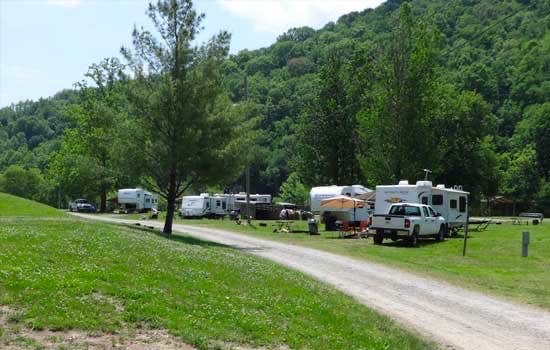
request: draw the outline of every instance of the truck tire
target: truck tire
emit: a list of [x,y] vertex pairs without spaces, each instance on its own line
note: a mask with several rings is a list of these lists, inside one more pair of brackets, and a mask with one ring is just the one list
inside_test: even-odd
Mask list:
[[435,237],[436,241],[443,241],[445,238],[446,233],[446,229],[444,224],[443,223],[440,227],[438,234]]
[[413,232],[409,238],[409,245],[412,247],[417,247],[418,245],[418,241],[419,231],[418,226],[416,226],[413,231]]
[[383,241],[383,233],[380,231],[376,231],[376,233],[373,237],[374,244],[377,245],[381,245]]

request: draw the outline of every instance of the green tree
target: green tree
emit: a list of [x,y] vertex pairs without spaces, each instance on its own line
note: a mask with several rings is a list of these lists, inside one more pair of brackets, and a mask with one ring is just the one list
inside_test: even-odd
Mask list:
[[430,125],[435,136],[438,158],[436,158],[432,168],[434,177],[437,181],[448,185],[462,185],[466,189],[471,192],[474,199],[479,198],[478,193],[483,193],[486,197],[495,194],[497,187],[496,156],[493,145],[494,141],[492,134],[496,128],[496,121],[491,112],[491,106],[478,94],[471,91],[460,91],[448,84],[439,84],[434,97],[437,102]]
[[[373,83],[370,87],[370,102],[359,115],[363,141],[366,147],[362,159],[363,169],[370,183],[391,183],[401,179],[414,179],[420,176],[423,168],[431,168],[438,156],[434,138],[430,128],[431,111],[436,103],[433,99],[439,44],[439,33],[422,21],[413,21],[410,5],[404,2],[399,9],[398,20],[393,31],[378,46],[378,50],[381,52],[372,72]],[[370,63],[366,69],[372,69]]]
[[358,148],[357,122],[355,116],[356,108],[348,93],[347,81],[348,77],[345,63],[336,51],[331,51],[327,60],[327,64],[320,69],[319,78],[319,87],[316,93],[314,101],[308,107],[302,118],[298,133],[298,144],[296,164],[300,175],[308,185],[351,184],[356,183],[360,177],[360,170],[357,164],[356,155]]
[[309,196],[309,191],[302,182],[298,174],[296,173],[291,173],[287,179],[280,187],[279,197],[280,197],[282,201],[293,203],[299,205],[303,205],[307,204]]
[[12,194],[17,196],[35,200],[44,198],[45,196],[41,194],[41,190],[45,190],[45,182],[39,169],[33,168],[28,170],[16,165],[12,165],[5,170],[3,174],[0,175],[0,191]]
[[547,103],[531,105],[526,108],[524,112],[525,116],[518,124],[516,128],[515,133],[511,141],[513,147],[518,150],[530,145],[534,145],[537,157],[537,163],[545,179],[550,179],[550,102]]
[[501,175],[502,180],[500,189],[502,193],[513,198],[515,203],[517,201],[524,203],[529,203],[535,196],[539,190],[541,185],[540,173],[537,165],[536,152],[532,146],[528,146],[514,155],[505,154],[501,156],[501,162],[506,165]]
[[163,232],[171,235],[176,199],[192,184],[211,184],[234,176],[242,171],[241,142],[247,125],[242,122],[238,106],[234,107],[224,93],[221,72],[223,61],[229,50],[230,34],[222,31],[203,46],[195,47],[191,45],[200,29],[204,15],[194,11],[192,0],[161,0],[154,4],[150,4],[147,12],[160,38],[146,30],[133,29],[134,52],[126,48],[122,49],[135,78],[131,93],[137,119],[139,144],[131,143],[128,148],[136,148],[144,159],[137,164],[141,168],[145,181],[167,201],[167,213]]
[[123,66],[116,58],[109,58],[91,66],[85,76],[91,80],[95,86],[90,86],[84,81],[78,84],[82,95],[80,103],[71,106],[68,110],[67,114],[74,126],[65,131],[61,147],[53,160],[50,173],[54,175],[66,195],[73,197],[87,195],[100,197],[100,212],[106,211],[107,193],[112,190],[119,176],[119,168],[114,161],[114,150],[119,139],[118,134],[127,104],[123,92],[123,83],[120,79],[122,75]]

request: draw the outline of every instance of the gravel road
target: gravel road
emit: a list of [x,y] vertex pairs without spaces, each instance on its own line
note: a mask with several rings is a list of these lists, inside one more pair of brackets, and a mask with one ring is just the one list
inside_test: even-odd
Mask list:
[[[417,331],[423,335],[438,342],[442,348],[453,349],[493,349],[497,350],[516,349],[550,349],[550,312],[543,310],[513,303],[472,291],[375,263],[350,258],[313,249],[261,239],[222,230],[186,225],[175,224],[172,230],[200,239],[225,244],[273,261],[304,273],[331,285],[362,303],[390,317],[406,327]],[[118,219],[95,215],[75,214],[80,217],[117,223],[134,224],[139,221]],[[162,228],[162,222],[142,221],[140,224]]]

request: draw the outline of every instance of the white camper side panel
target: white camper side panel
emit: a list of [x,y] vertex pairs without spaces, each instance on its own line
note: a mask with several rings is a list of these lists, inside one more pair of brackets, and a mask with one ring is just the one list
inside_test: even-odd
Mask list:
[[449,191],[449,225],[452,227],[465,225],[467,220],[468,212],[468,193],[459,191]]
[[137,200],[137,193],[135,189],[119,189],[117,198],[119,204],[136,204]]
[[182,217],[201,217],[207,214],[210,206],[210,198],[203,196],[183,196],[182,199],[182,205],[180,211]]
[[157,207],[156,199],[156,195],[153,194],[149,192],[144,192],[143,197],[143,209],[148,210],[150,210],[154,208],[156,209]]
[[157,208],[158,202],[157,195],[140,188],[136,188],[134,189],[119,189],[117,196],[118,202],[122,207],[134,209],[138,211],[149,210],[153,208]]
[[219,196],[213,196],[215,197],[210,197],[210,209],[209,214],[220,216],[227,214],[227,198],[226,198]]
[[432,207],[438,212],[447,220],[449,227],[456,227],[464,225],[466,223],[468,211],[468,193],[464,191],[461,191],[449,188],[433,188],[432,193]]
[[418,188],[414,185],[388,185],[386,186],[376,186],[375,213],[375,215],[381,215],[388,214],[391,205],[398,203],[420,203]]
[[431,198],[431,204],[434,210],[447,220],[449,223],[449,191],[439,188],[433,188]]

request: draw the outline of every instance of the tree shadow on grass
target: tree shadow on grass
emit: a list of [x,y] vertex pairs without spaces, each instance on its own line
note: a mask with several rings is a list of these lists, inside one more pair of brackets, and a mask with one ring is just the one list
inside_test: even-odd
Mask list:
[[125,225],[132,229],[154,234],[155,235],[162,238],[180,243],[199,246],[206,247],[229,248],[237,248],[231,246],[209,241],[199,239],[189,236],[178,233],[173,233],[170,235],[165,234],[160,230],[156,228],[151,226],[141,225],[131,225],[133,226]]
[[418,243],[416,247],[412,247],[408,241],[406,240],[402,240],[387,242],[386,241],[381,245],[385,246],[399,248],[408,248],[412,249],[416,248],[420,248],[424,246],[430,246],[430,245],[442,243],[442,242],[437,241],[434,239],[418,239]]
[[[463,233],[460,233],[456,234],[451,237],[447,237],[447,239],[451,240],[460,239],[464,239],[464,235]],[[468,235],[468,239],[471,239],[476,238],[475,234],[480,233],[476,231],[472,232],[469,232]]]

